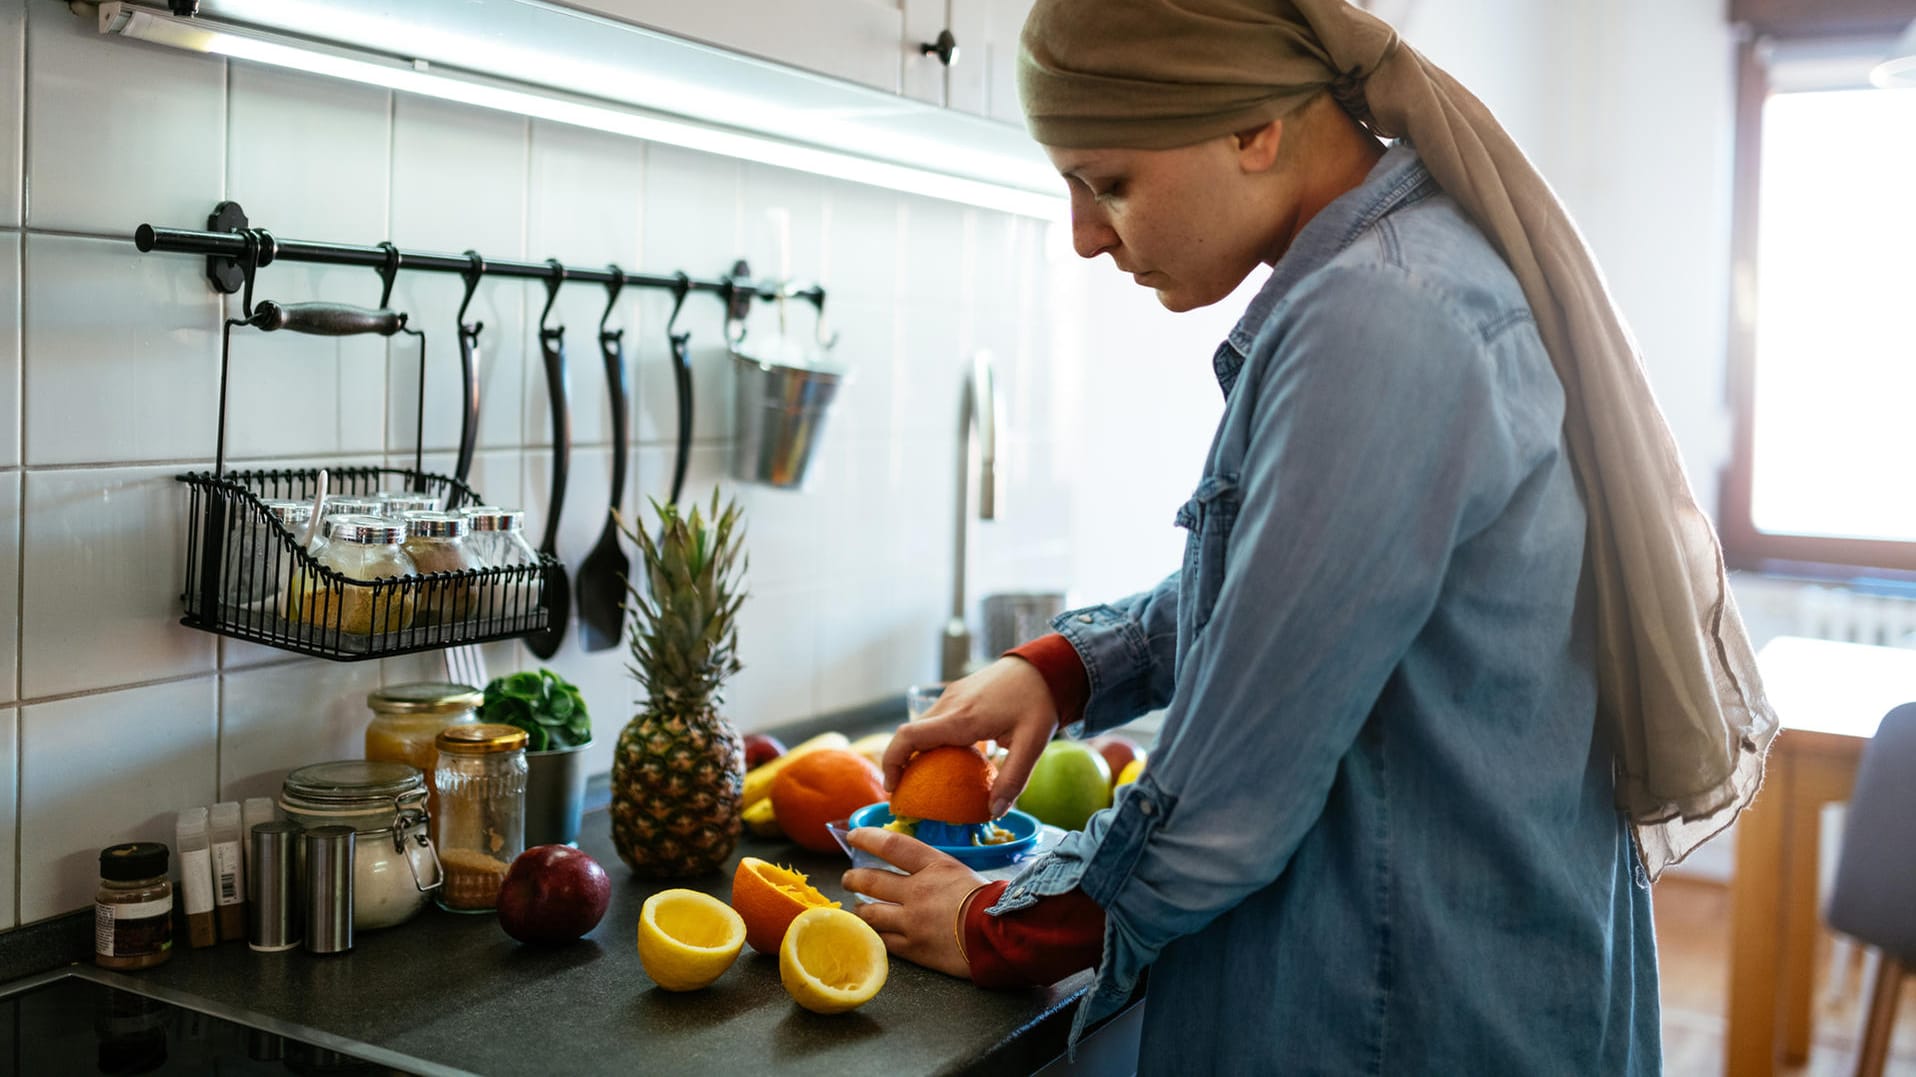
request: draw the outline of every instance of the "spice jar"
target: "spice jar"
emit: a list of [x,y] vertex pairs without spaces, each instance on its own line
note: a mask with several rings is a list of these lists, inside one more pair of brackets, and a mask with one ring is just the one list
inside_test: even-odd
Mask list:
[[172,956],[173,889],[168,877],[169,850],[163,843],[141,842],[109,846],[99,854],[100,879],[95,908],[95,963],[109,969],[142,969],[162,964]]
[[241,508],[232,543],[226,554],[224,598],[227,602],[249,607],[279,593],[292,570],[296,557],[290,550],[294,544],[290,536],[301,533],[311,514],[311,503],[302,501],[270,499],[261,501],[265,516]]
[[374,586],[361,582],[415,575],[417,569],[400,546],[405,536],[403,525],[376,516],[348,515],[327,518],[329,542],[319,553],[316,561],[347,579],[326,581],[317,577],[306,580],[294,607],[300,620],[355,634],[397,631],[411,626],[414,615],[414,596],[412,586]]
[[403,519],[407,513],[415,511],[431,511],[439,508],[439,500],[436,496],[412,491],[379,491],[371,499],[379,505],[378,514],[394,519]]
[[[477,722],[476,709],[483,700],[483,693],[472,686],[439,682],[392,685],[370,692],[366,701],[374,716],[365,731],[365,759],[407,763],[427,775],[435,774],[438,754],[434,742],[439,732],[450,726]],[[427,781],[428,798],[426,810],[435,823],[440,814],[432,782]]]
[[440,858],[446,878],[436,898],[441,907],[454,911],[481,912],[496,908],[500,886],[512,861],[524,850],[524,797],[527,769],[524,750],[528,734],[512,726],[484,723],[445,728],[435,739],[439,755],[436,783],[440,806]]
[[[466,539],[470,525],[462,513],[427,510],[407,511],[402,518],[408,532],[403,547],[420,574],[450,572],[464,573],[485,567]],[[443,624],[471,618],[477,614],[478,585],[471,579],[422,581],[416,607],[416,621],[421,624]]]
[[429,891],[440,885],[441,873],[428,830],[426,777],[417,767],[394,761],[347,760],[309,765],[291,771],[284,780],[278,804],[289,820],[309,830],[325,826],[350,826],[355,832],[353,879],[353,923],[356,930],[372,930],[403,923],[424,907]]
[[349,496],[331,497],[325,502],[322,511],[325,518],[343,515],[383,515],[383,505],[377,498]]
[[[540,564],[540,555],[523,534],[525,513],[521,510],[481,505],[463,510],[471,528],[469,542],[486,568],[509,569]],[[485,616],[519,617],[531,612],[539,603],[539,575],[524,572],[511,578],[490,582],[482,596],[481,608]]]

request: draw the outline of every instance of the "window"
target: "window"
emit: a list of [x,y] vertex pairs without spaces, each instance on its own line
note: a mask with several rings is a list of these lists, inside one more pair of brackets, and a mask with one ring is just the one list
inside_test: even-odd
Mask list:
[[1719,517],[1727,557],[1734,567],[1841,576],[1916,576],[1916,192],[1916,91],[1873,89],[1866,76],[1896,41],[1892,34],[1841,39],[1757,40],[1745,48],[1737,137],[1736,289],[1731,384],[1737,429]]

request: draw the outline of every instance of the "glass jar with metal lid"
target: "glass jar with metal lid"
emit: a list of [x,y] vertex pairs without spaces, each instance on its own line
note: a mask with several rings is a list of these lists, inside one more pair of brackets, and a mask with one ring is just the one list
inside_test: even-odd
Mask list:
[[[402,518],[407,528],[407,536],[402,547],[422,576],[437,573],[464,573],[485,567],[467,539],[470,524],[462,513],[431,510],[407,511]],[[416,622],[422,624],[442,624],[467,619],[477,615],[477,583],[472,579],[422,581],[416,607]]]
[[299,767],[286,776],[278,803],[287,818],[307,829],[341,824],[356,830],[353,882],[354,930],[378,929],[402,923],[423,908],[429,892],[441,885],[443,874],[428,832],[427,793],[424,773],[409,764],[387,761],[347,760]]
[[355,496],[330,497],[325,502],[321,513],[328,518],[343,515],[366,515],[381,516],[384,509],[383,503],[375,498]]
[[365,759],[398,762],[416,767],[427,777],[427,812],[436,821],[439,813],[431,776],[435,773],[438,755],[434,740],[440,731],[451,726],[478,722],[476,711],[483,699],[482,691],[472,686],[441,682],[427,682],[385,686],[368,694],[366,701],[374,716],[365,730]]
[[249,606],[278,594],[291,574],[297,556],[291,553],[285,534],[302,535],[311,515],[311,504],[305,501],[269,499],[261,501],[266,513],[265,520],[250,512],[243,512],[234,540],[227,553],[225,599],[229,602]]
[[439,498],[433,495],[412,491],[381,491],[373,495],[372,499],[380,506],[379,514],[394,519],[403,519],[406,514],[415,511],[431,511],[439,509]]
[[[469,544],[478,555],[484,567],[501,569],[536,565],[540,563],[539,554],[524,534],[525,513],[521,510],[480,504],[463,510],[471,528]],[[539,603],[539,583],[536,577],[496,580],[482,587],[481,608],[483,615],[517,617],[529,613]]]
[[494,910],[506,871],[524,847],[524,797],[527,769],[525,757],[526,732],[509,725],[482,723],[445,728],[436,739],[439,758],[435,779],[441,810],[439,851],[446,879],[435,898],[442,907],[453,911],[478,912]]
[[327,518],[328,543],[319,553],[317,561],[347,579],[327,582],[319,578],[308,579],[295,605],[300,619],[328,627],[336,625],[345,633],[395,632],[410,626],[414,616],[414,596],[410,587],[376,587],[360,582],[414,575],[417,569],[399,544],[406,538],[404,526],[394,521],[369,515],[346,515]]

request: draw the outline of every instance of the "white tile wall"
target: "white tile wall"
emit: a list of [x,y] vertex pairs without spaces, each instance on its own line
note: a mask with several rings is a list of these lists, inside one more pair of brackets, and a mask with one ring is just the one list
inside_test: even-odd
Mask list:
[[364,728],[371,717],[364,698],[381,684],[378,663],[334,663],[317,660],[301,661],[220,676],[219,800],[276,795],[287,771],[309,763],[362,757]]
[[21,698],[27,700],[213,671],[214,637],[179,625],[187,504],[173,467],[27,471],[22,549],[21,624]]
[[219,378],[219,304],[195,261],[141,255],[130,242],[39,234],[29,230],[25,240],[23,321],[25,461],[29,466],[184,459],[211,460],[215,449]]
[[0,226],[18,226],[21,220],[24,78],[24,35],[25,19],[24,0],[12,0],[0,6]]
[[202,677],[21,707],[19,921],[28,923],[86,906],[97,886],[99,848],[125,841],[161,841],[171,845],[178,808],[213,802],[217,790],[216,679]]
[[17,921],[17,869],[19,865],[17,816],[18,798],[18,724],[16,708],[0,709],[0,834],[6,835],[9,849],[0,851],[0,930],[13,927]]
[[20,699],[18,668],[19,644],[19,619],[5,615],[5,611],[18,609],[20,595],[21,535],[21,477],[18,471],[0,473],[0,700]]
[[20,462],[20,426],[21,346],[20,323],[22,305],[20,280],[22,243],[18,235],[0,233],[0,466],[18,466]]
[[92,16],[71,11],[65,4],[36,2],[27,4],[29,44],[25,109],[27,226],[123,237],[141,223],[187,228],[201,225],[223,197],[226,65],[223,59],[101,37]]
[[[226,138],[226,197],[240,203],[253,221],[284,239],[325,239],[368,244],[387,238],[392,94],[382,89],[276,69],[236,64],[231,71]],[[359,299],[363,305],[372,306],[377,292]]]

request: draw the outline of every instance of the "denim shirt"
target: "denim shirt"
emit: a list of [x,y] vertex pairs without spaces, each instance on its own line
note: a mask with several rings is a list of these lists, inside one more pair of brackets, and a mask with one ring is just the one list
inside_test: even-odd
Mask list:
[[1082,657],[1091,692],[1079,736],[1163,706],[1166,720],[1144,776],[1011,884],[992,914],[1077,887],[1107,910],[1103,958],[1073,1032],[1121,1007],[1149,968],[1141,1065],[1143,1073],[1586,1074],[1660,1072],[1656,955],[1647,887],[1641,884],[1626,823],[1613,806],[1610,752],[1596,734],[1593,611],[1579,591],[1586,520],[1561,438],[1563,394],[1517,281],[1487,240],[1402,143],[1302,230],[1213,361],[1227,404],[1196,490],[1175,518],[1189,533],[1182,568],[1146,594],[1064,614],[1053,623]]

